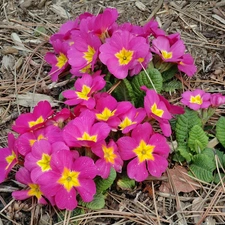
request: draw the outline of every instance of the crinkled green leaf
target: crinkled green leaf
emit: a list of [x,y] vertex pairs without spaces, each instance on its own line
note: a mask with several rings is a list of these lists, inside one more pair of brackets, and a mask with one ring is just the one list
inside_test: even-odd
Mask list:
[[199,153],[204,149],[205,149],[208,143],[208,137],[203,130],[199,125],[194,125],[191,129],[189,133],[188,143],[188,147],[194,152]]
[[172,92],[176,92],[176,90],[178,90],[182,89],[182,83],[178,80],[171,80],[171,81],[164,83],[163,82],[163,87],[162,89],[167,92],[172,93]]
[[[136,96],[144,96],[144,92],[140,89],[141,86],[145,86],[150,89],[154,89],[153,88],[152,84],[153,83],[155,88],[158,93],[160,93],[162,89],[162,85],[163,81],[161,74],[157,69],[153,68],[147,68],[146,72],[147,72],[148,75],[146,75],[145,71],[140,72],[139,74],[134,76],[131,82],[132,88],[133,86],[133,91],[134,91]],[[151,80],[150,82],[150,78]]]
[[[217,173],[214,175],[213,182],[217,184],[222,181],[221,180],[222,179],[224,183],[224,179],[223,179],[225,176],[225,174],[224,173],[220,173],[220,177],[218,173]],[[221,179],[220,178],[221,176]]]
[[206,182],[210,182],[213,181],[213,172],[216,168],[215,161],[207,155],[203,154],[200,154],[193,156],[192,160],[192,164],[190,165],[190,169],[191,173],[199,179]]
[[96,192],[98,193],[101,193],[105,191],[110,187],[111,187],[116,177],[116,171],[112,168],[111,168],[109,177],[107,179],[103,179],[100,177],[96,178],[95,182],[96,184],[96,190],[97,188]]
[[118,178],[117,185],[117,186],[121,188],[123,190],[130,190],[134,188],[135,186],[135,182],[134,180],[127,177],[128,176],[125,176],[121,177],[119,180]]
[[181,144],[177,147],[176,151],[178,151],[183,158],[188,162],[190,162],[192,158],[192,155],[187,146],[187,144]]
[[163,82],[167,81],[173,78],[175,74],[176,74],[178,70],[177,69],[177,65],[175,65],[170,68],[170,69],[163,72],[162,73]]
[[224,167],[223,162],[224,153],[216,149],[215,152],[216,156],[217,155],[219,163],[218,161],[218,167],[220,168]]
[[101,193],[99,193],[95,195],[93,200],[92,201],[87,203],[83,202],[82,201],[82,205],[90,209],[95,210],[104,208],[105,204],[105,196]]
[[119,101],[130,101],[131,99],[130,94],[131,96],[131,94],[128,89],[124,82],[122,80],[120,83],[113,92],[113,96]]
[[194,111],[189,109],[186,109],[184,114],[178,116],[175,128],[176,140],[178,144],[177,152],[178,150],[182,156],[188,161],[192,160],[191,159],[191,154],[189,150],[188,149],[188,145],[189,132],[191,128],[195,125],[201,125],[201,121],[199,117],[198,116],[197,112]]
[[224,148],[225,146],[225,117],[220,117],[216,124],[216,136],[219,141],[223,146]]

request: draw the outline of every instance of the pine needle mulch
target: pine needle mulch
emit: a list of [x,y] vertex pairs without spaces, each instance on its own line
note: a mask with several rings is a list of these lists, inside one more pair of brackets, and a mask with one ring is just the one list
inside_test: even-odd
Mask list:
[[[52,83],[48,75],[49,67],[43,59],[46,52],[51,50],[48,40],[49,36],[58,30],[62,23],[86,11],[96,14],[106,7],[116,7],[120,14],[119,21],[132,23],[141,25],[155,17],[161,27],[169,33],[179,32],[186,45],[188,50],[194,57],[199,70],[192,79],[183,78],[183,90],[201,88],[208,92],[224,94],[225,60],[225,1],[165,1],[161,0],[149,1],[145,0],[139,1],[129,0],[119,1],[78,1],[60,0],[50,1],[46,0],[36,1],[29,0],[21,1],[12,0],[8,1],[4,0],[0,6],[0,107],[0,147],[6,146],[7,133],[11,132],[11,125],[20,113],[30,111],[37,101],[47,99],[56,107],[60,107],[61,102],[57,99],[67,81],[62,79],[57,83]],[[83,208],[85,214],[75,215],[70,212],[61,212],[49,206],[39,206],[33,199],[21,202],[12,199],[11,192],[21,187],[13,179],[15,171],[10,174],[10,179],[0,185],[0,225],[19,224],[41,225],[54,224],[60,225],[73,224],[162,224],[176,224],[183,225],[190,224],[203,225],[225,224],[225,191],[222,177],[219,185],[203,183],[197,180],[191,180],[185,171],[178,173],[175,165],[171,163],[170,168],[160,179],[149,178],[149,180],[139,184],[132,190],[123,190],[113,187],[107,196],[105,209],[93,211]],[[224,108],[220,107],[211,121],[213,125],[220,116],[224,114]],[[170,98],[171,103],[178,100],[172,94]],[[61,218],[63,222],[56,222],[56,218]]]

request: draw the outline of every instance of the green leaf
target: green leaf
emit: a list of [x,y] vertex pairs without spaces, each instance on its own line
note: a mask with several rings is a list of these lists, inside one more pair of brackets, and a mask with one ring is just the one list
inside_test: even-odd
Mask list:
[[192,156],[188,148],[188,144],[189,132],[191,128],[195,125],[197,125],[201,126],[201,121],[196,111],[191,110],[187,108],[186,107],[185,113],[177,117],[177,120],[175,128],[175,132],[176,138],[178,145],[176,151],[179,151],[182,157],[183,156],[188,162],[191,160],[191,156]]
[[222,145],[224,148],[225,146],[225,117],[220,117],[216,124],[216,136],[219,141]]
[[163,82],[167,81],[173,78],[175,74],[176,74],[178,70],[177,69],[177,65],[172,66],[169,70],[167,70],[162,73]]
[[192,158],[192,155],[187,146],[187,144],[182,144],[181,146],[181,144],[177,147],[176,151],[178,151],[183,158],[188,162],[190,162]]
[[90,209],[95,210],[104,208],[105,204],[105,196],[101,193],[97,193],[99,194],[95,194],[94,198],[91,202],[85,203],[83,201],[82,205]]
[[119,178],[117,182],[117,186],[121,188],[123,190],[130,190],[134,188],[135,186],[135,180],[131,179],[126,176],[121,177],[120,180]]
[[[147,72],[148,75],[146,75],[145,71],[140,72],[139,74],[134,76],[131,82],[131,84],[135,93],[135,94],[137,97],[141,96],[143,97],[145,93],[140,89],[141,86],[145,86],[150,89],[154,89],[153,88],[152,84],[153,83],[155,88],[158,93],[160,93],[162,89],[162,84],[163,82],[161,74],[157,69],[153,68],[147,68],[146,72]],[[152,81],[152,83],[150,82]]]
[[96,190],[97,188],[96,192],[98,193],[101,193],[105,191],[110,187],[111,187],[115,179],[117,174],[116,175],[116,171],[112,168],[111,168],[109,177],[106,179],[102,179],[101,177],[97,177],[95,181],[96,185]]
[[215,152],[218,158],[219,163],[218,161],[218,167],[220,168],[224,167],[223,163],[223,159],[224,155],[223,152],[220,151],[216,149],[216,152]]
[[190,168],[191,172],[191,174],[198,178],[199,179],[206,182],[210,182],[213,181],[213,172],[216,168],[215,161],[207,155],[203,154],[199,154],[194,156],[193,155],[192,163],[189,168]]
[[128,99],[134,104],[136,99],[135,96],[132,86],[130,82],[131,81],[126,80],[128,79],[123,79],[123,81],[121,82],[123,82],[125,87],[127,90],[127,95],[128,95],[127,99]]
[[[221,181],[222,178],[223,182],[225,180],[223,179],[225,176],[225,174],[224,173],[220,173],[220,177],[218,173],[217,173],[214,175],[213,182],[217,184]],[[221,176],[221,179],[220,178]]]
[[225,168],[225,155],[224,153],[222,160],[223,164],[223,168]]
[[176,92],[176,90],[178,90],[182,89],[182,83],[178,80],[172,80],[166,83],[163,83],[163,87],[162,89],[167,92],[172,93],[172,92]]
[[44,26],[37,26],[35,30],[34,31],[34,36],[39,36],[45,34],[46,34],[46,30]]
[[208,143],[208,138],[204,131],[203,130],[199,125],[194,125],[191,129],[189,133],[188,145],[190,149],[194,152],[199,153],[204,149],[205,149]]

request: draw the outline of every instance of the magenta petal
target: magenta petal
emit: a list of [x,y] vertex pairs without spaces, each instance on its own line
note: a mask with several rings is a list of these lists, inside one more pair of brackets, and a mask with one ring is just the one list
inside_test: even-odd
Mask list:
[[165,172],[168,165],[168,161],[164,157],[154,154],[153,153],[154,159],[155,160],[151,160],[147,161],[147,165],[149,173],[153,176],[158,177],[160,177],[161,176],[163,172]]
[[122,159],[124,160],[128,160],[135,157],[136,155],[133,151],[138,145],[138,144],[133,138],[129,137],[123,137],[121,138],[117,141],[117,143],[119,148],[119,152]]
[[128,163],[127,170],[128,177],[137,181],[140,182],[144,181],[148,176],[148,172],[146,168],[146,163],[145,161],[141,163],[140,164],[137,158],[136,158],[132,160]]
[[151,127],[150,123],[146,122],[145,123],[138,125],[132,132],[132,137],[136,139],[138,143],[139,142],[142,140],[145,140],[143,141],[148,142],[150,136],[153,132],[152,125]]
[[23,184],[26,184],[33,183],[30,178],[30,173],[25,167],[21,167],[17,173],[16,174],[16,180]]
[[163,133],[166,137],[169,137],[170,136],[172,132],[171,127],[169,121],[165,120],[160,120],[159,123],[161,129]]
[[166,138],[160,134],[155,133],[157,134],[152,135],[149,141],[149,144],[155,146],[153,154],[158,154],[166,158],[167,157],[168,157],[170,150],[170,148],[167,142],[166,143]]
[[61,173],[64,169],[65,167],[70,168],[72,167],[73,161],[73,155],[70,151],[66,150],[60,150],[60,151],[53,153],[51,157],[51,161],[50,163],[52,170],[59,171]]
[[[60,186],[57,182],[60,177],[59,174],[56,173],[52,171],[42,174],[37,180],[37,183],[40,185],[41,189],[42,192],[48,197],[54,196],[57,193]],[[52,182],[49,182],[50,181]]]
[[94,181],[89,179],[79,179],[80,185],[81,186],[77,187],[76,188],[79,193],[81,197],[84,202],[89,202],[93,200],[94,196],[96,193],[96,186]]
[[12,193],[12,197],[17,200],[22,200],[26,199],[30,197],[28,194],[28,191],[30,190],[22,190],[20,191],[15,191]]
[[92,179],[96,176],[97,172],[97,170],[93,160],[91,158],[84,156],[82,157],[77,158],[73,164],[72,168],[75,172],[76,171],[80,172],[79,176],[79,180],[81,178],[87,178]]
[[74,188],[71,189],[70,192],[67,192],[62,186],[62,189],[61,187],[57,193],[56,192],[55,198],[55,202],[59,209],[63,209],[72,210],[76,208],[77,204],[76,196],[76,192]]
[[100,159],[98,160],[97,160],[95,164],[96,164],[97,170],[99,172],[97,172],[99,176],[100,176],[104,179],[107,179],[110,173],[110,170],[111,166],[108,162],[107,164],[104,159]]

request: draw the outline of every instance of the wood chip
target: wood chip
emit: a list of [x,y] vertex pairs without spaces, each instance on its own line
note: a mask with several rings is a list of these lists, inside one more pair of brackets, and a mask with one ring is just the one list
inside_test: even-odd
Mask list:
[[50,6],[50,10],[51,10],[62,18],[67,19],[69,19],[71,16],[69,12],[68,12],[62,7],[58,5],[53,4],[55,5]]
[[136,1],[135,4],[135,5],[139,10],[144,11],[146,10],[146,6],[141,2],[140,1]]

